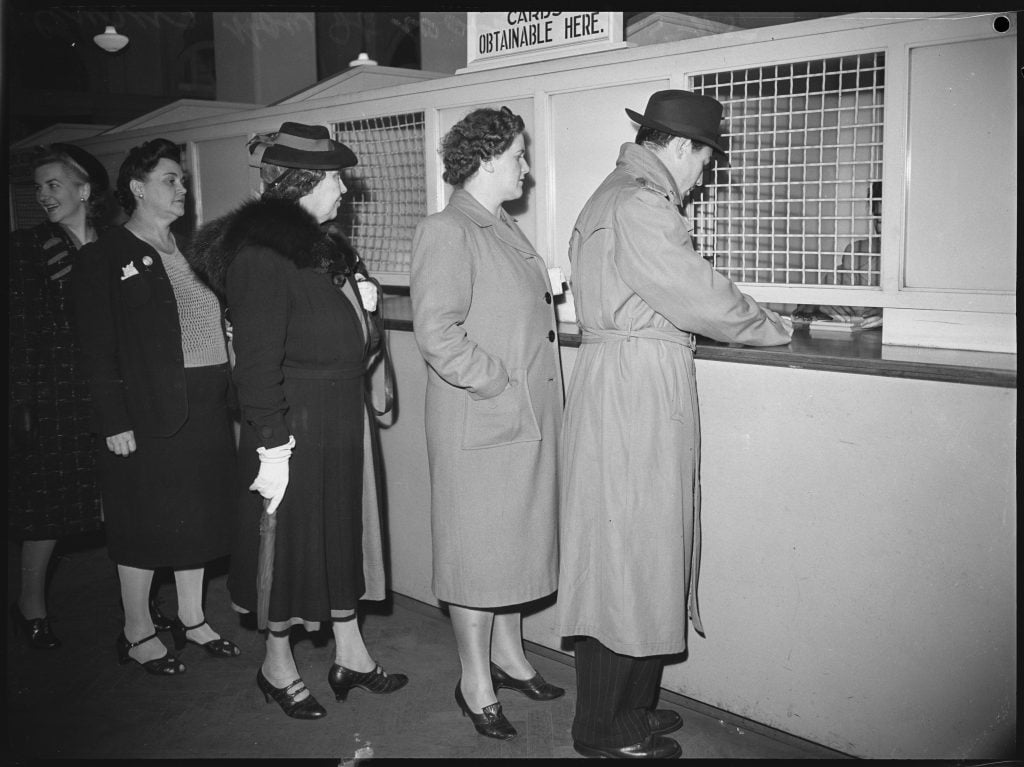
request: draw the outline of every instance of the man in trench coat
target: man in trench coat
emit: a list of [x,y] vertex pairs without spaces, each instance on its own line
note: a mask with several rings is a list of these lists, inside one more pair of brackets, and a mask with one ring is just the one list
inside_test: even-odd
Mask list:
[[711,98],[678,89],[654,93],[643,115],[625,110],[641,126],[634,142],[622,145],[616,167],[589,199],[574,226],[569,251],[572,290],[583,338],[568,390],[562,442],[559,603],[561,635],[576,637],[577,705],[572,729],[575,749],[586,757],[669,758],[681,755],[680,744],[664,735],[682,726],[678,713],[655,708],[664,656],[686,650],[687,616],[703,634],[695,595],[700,552],[699,421],[693,357],[694,333],[725,342],[767,346],[789,343],[793,325],[744,294],[695,252],[681,206],[715,156],[725,158],[720,129],[722,104]]

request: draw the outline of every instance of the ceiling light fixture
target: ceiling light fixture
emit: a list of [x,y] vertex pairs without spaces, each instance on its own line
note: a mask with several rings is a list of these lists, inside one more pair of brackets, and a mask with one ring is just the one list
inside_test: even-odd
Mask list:
[[105,51],[113,53],[118,51],[125,47],[130,39],[126,36],[118,33],[113,25],[107,25],[103,33],[95,35],[93,39],[96,44]]
[[371,59],[367,53],[361,51],[356,59],[349,62],[350,67],[373,65],[377,64],[376,60]]

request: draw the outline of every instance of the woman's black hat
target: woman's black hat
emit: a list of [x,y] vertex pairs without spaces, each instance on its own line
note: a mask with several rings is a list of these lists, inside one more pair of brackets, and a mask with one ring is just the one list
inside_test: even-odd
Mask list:
[[107,170],[100,161],[87,151],[75,145],[66,143],[52,143],[50,149],[63,153],[70,158],[86,172],[92,191],[97,194],[105,192],[109,187],[109,176]]
[[320,125],[309,125],[293,122],[283,123],[272,144],[254,144],[250,148],[255,164],[268,164],[291,168],[314,170],[333,170],[354,166],[359,162],[351,149],[342,143],[331,139],[327,127]]

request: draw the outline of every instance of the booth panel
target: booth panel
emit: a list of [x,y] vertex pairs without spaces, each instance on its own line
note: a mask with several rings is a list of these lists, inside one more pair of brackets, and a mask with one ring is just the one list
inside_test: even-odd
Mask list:
[[697,361],[702,423],[703,553],[699,593],[706,638],[691,634],[689,659],[666,669],[663,684],[669,689],[847,753],[868,758],[984,758],[1006,753],[1015,728],[1016,487],[1014,469],[1016,392],[1009,389]]
[[651,80],[612,85],[606,84],[584,90],[551,94],[550,99],[550,123],[548,130],[551,187],[558,192],[553,195],[555,252],[552,256],[552,265],[561,266],[569,277],[568,246],[575,220],[589,197],[607,175],[614,169],[620,146],[635,139],[637,126],[624,111],[629,108],[642,114],[652,93],[671,87],[667,77]]
[[1017,68],[1016,37],[1005,37],[914,48],[910,52],[910,115],[905,283],[908,288],[928,288],[1012,292],[1016,285],[1016,259],[1006,257],[1017,249],[1017,99],[1012,97]]
[[[431,588],[432,562],[429,467],[427,462],[424,411],[427,369],[417,347],[413,333],[388,331],[387,337],[395,369],[395,409],[391,415],[378,419],[382,426],[380,437],[385,485],[385,513],[382,521],[390,589],[428,604],[438,605]],[[374,371],[373,392],[383,392],[383,365]]]
[[239,135],[228,137],[194,142],[196,161],[195,181],[194,186],[199,226],[233,210],[253,195],[248,169],[249,157],[247,143],[249,136]]

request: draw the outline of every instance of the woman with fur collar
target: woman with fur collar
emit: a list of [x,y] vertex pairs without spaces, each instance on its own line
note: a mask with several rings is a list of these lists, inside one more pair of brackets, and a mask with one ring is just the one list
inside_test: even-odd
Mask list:
[[265,657],[255,680],[266,701],[275,700],[289,717],[316,720],[327,713],[301,681],[291,650],[288,632],[298,623],[311,632],[330,622],[336,643],[335,662],[328,674],[328,682],[340,701],[356,686],[375,693],[390,693],[407,684],[405,675],[385,673],[366,648],[355,616],[359,599],[383,600],[385,593],[377,488],[371,446],[374,434],[365,399],[365,374],[380,345],[371,316],[379,290],[338,241],[320,228],[335,217],[345,188],[339,169],[357,164],[357,158],[347,146],[331,139],[325,127],[286,122],[276,134],[257,136],[249,143],[254,165],[260,167],[263,195],[198,231],[190,257],[196,270],[205,273],[214,289],[225,295],[233,334],[234,374],[242,417],[239,451],[239,514],[228,584],[234,606],[241,612],[256,612],[260,517],[265,512],[277,518]]

